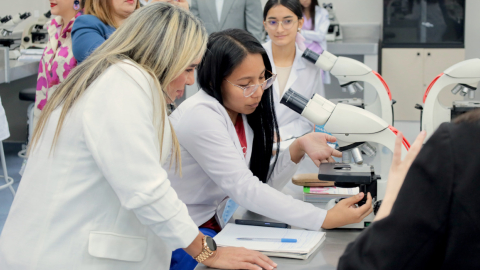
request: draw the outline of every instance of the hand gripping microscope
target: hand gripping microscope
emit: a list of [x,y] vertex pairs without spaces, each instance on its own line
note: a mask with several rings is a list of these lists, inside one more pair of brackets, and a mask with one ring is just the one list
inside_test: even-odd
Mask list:
[[327,51],[323,51],[320,55],[308,49],[306,49],[303,54],[302,57],[324,70],[327,71],[338,79],[342,88],[342,91],[354,94],[358,91],[363,91],[363,87],[357,82],[366,82],[373,86],[376,90],[377,97],[374,102],[365,106],[365,109],[379,116],[390,125],[393,125],[392,100],[390,89],[380,74],[379,74],[364,64],[354,59],[343,57],[338,57],[332,54]]
[[[345,159],[345,156],[352,155],[357,164],[362,164],[361,155],[359,148],[366,142],[378,143],[385,146],[393,152],[395,145],[397,130],[379,117],[370,112],[357,107],[340,103],[336,105],[330,101],[321,96],[316,94],[309,100],[291,89],[289,89],[282,97],[281,103],[298,113],[317,125],[325,125],[325,129],[329,131],[336,138],[339,146],[338,150],[343,152],[344,158],[344,164],[350,163],[350,159]],[[378,199],[383,199],[385,194],[386,180],[378,180]],[[407,140],[403,138],[402,158],[405,156],[410,146]]]
[[447,69],[433,80],[428,87],[423,98],[423,107],[417,104],[416,108],[423,109],[421,119],[422,125],[422,129],[427,132],[428,139],[443,122],[449,122],[457,116],[466,112],[480,107],[480,102],[476,101],[454,101],[451,109],[444,106],[439,102],[438,98],[441,92],[448,90],[447,86],[452,85],[456,85],[450,92],[464,96],[468,96],[472,100],[475,96],[475,91],[480,80],[480,59],[476,58],[463,61],[456,64]]

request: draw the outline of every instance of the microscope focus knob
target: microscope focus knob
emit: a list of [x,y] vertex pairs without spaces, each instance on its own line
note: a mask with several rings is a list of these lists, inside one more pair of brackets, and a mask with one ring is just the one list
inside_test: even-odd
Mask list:
[[30,43],[30,38],[27,36],[23,38],[23,41],[28,43],[29,41]]

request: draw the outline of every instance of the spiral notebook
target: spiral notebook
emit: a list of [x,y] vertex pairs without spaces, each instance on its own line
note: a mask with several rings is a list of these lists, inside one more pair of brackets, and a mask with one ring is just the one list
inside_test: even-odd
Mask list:
[[[219,247],[225,246],[244,247],[248,249],[259,251],[268,256],[291,258],[302,259],[306,259],[318,249],[321,244],[325,239],[325,232],[312,231],[306,230],[287,229],[279,228],[265,227],[242,225],[233,224],[229,223],[218,235],[213,238]],[[250,238],[292,238],[297,239],[297,243],[267,242],[246,241],[236,240],[243,237]]]

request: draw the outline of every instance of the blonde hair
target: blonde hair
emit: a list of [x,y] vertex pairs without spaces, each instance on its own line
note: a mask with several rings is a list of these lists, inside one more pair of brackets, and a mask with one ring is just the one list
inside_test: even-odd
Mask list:
[[[116,22],[114,18],[114,12],[112,0],[83,0],[82,3],[84,11],[84,14],[88,14],[93,15],[99,19],[104,23],[113,27],[118,28],[119,26]],[[135,9],[140,9],[140,4],[139,0],[137,2]]]
[[[201,58],[205,52],[208,35],[202,23],[189,12],[170,4],[162,3],[155,3],[142,8],[134,12],[110,38],[97,49],[83,62],[72,71],[64,82],[63,81],[49,99],[41,114],[32,136],[31,149],[36,146],[49,117],[55,109],[63,105],[52,144],[51,152],[54,149],[67,114],[78,99],[99,76],[109,67],[124,60],[130,60],[139,68],[144,70],[154,78],[155,88],[159,92],[161,108],[154,108],[154,112],[159,112],[162,124],[158,131],[158,136],[160,144],[160,154],[162,150],[166,102],[164,89],[197,59]],[[181,164],[179,144],[172,127],[172,152],[170,166],[175,159],[176,167]]]

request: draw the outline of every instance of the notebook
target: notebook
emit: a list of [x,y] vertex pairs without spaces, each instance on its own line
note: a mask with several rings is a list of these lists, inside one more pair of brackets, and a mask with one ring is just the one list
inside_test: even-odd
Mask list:
[[[229,223],[218,235],[214,237],[216,244],[221,247],[229,246],[240,247],[244,247],[248,249],[259,251],[268,256],[302,259],[307,259],[321,244],[325,239],[325,232],[277,228],[242,225],[233,224]],[[242,237],[253,238],[292,238],[297,239],[297,243],[266,242],[246,241],[236,240]]]

